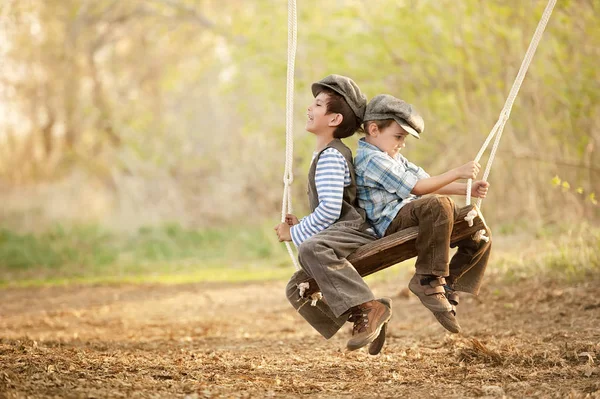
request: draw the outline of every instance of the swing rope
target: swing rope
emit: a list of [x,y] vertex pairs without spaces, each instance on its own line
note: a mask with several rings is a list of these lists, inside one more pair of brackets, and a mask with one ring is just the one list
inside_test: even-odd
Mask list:
[[[496,136],[482,179],[483,181],[487,181],[505,125],[509,118],[515,100],[535,52],[537,48],[556,3],[556,0],[549,0],[534,34],[515,80],[500,115],[498,120],[479,151],[474,162],[479,162],[485,150],[488,146],[492,138]],[[467,180],[466,199],[466,204],[471,205],[471,197],[472,179]],[[477,198],[476,205],[480,209],[483,198]]]
[[[286,109],[286,152],[285,169],[283,178],[284,188],[282,204],[282,208],[281,223],[285,222],[286,214],[292,212],[291,185],[293,181],[293,130],[294,86],[294,71],[297,42],[297,25],[296,0],[288,0],[288,42],[287,65]],[[293,251],[290,242],[285,242],[286,247],[294,265],[297,270],[301,270]]]

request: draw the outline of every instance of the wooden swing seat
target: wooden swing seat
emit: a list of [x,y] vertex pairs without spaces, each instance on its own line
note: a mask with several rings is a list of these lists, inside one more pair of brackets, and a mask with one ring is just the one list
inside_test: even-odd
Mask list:
[[[353,265],[358,272],[363,277],[384,269],[408,259],[417,256],[417,251],[415,246],[415,242],[419,231],[418,227],[412,227],[400,231],[360,247],[347,258],[349,262]],[[479,209],[474,205],[469,205],[460,209],[459,214],[455,221],[451,237],[451,245],[468,238],[477,232],[483,229],[488,230],[486,223]],[[318,287],[314,279],[309,279],[310,288],[305,292],[305,296],[315,292],[319,291]],[[469,226],[467,221],[464,220],[468,213],[475,208],[477,215],[473,221],[473,225]]]

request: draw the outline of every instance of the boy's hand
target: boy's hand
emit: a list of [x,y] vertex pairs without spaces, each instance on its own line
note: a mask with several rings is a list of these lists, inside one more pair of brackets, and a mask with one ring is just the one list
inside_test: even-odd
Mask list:
[[286,223],[291,226],[298,224],[299,222],[298,218],[295,215],[291,214],[287,214],[285,220]]
[[472,197],[481,198],[485,198],[487,194],[490,185],[489,182],[480,180],[478,181],[473,182],[472,186],[471,195]]
[[284,222],[276,226],[274,229],[276,232],[280,242],[287,241],[291,241],[290,225]]
[[471,161],[456,169],[458,174],[459,174],[459,179],[475,179],[480,169],[480,164],[474,161]]

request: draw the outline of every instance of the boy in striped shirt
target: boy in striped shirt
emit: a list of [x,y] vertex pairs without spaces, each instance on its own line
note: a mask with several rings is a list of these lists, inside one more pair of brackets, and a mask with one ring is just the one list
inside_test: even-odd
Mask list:
[[[293,215],[287,215],[286,222],[274,227],[280,241],[293,241],[298,247],[299,259],[302,269],[294,274],[287,286],[287,297],[296,310],[319,332],[327,339],[334,335],[346,321],[354,322],[353,334],[347,345],[348,350],[355,350],[370,344],[369,353],[378,354],[386,334],[380,334],[391,316],[391,301],[387,298],[376,300],[366,283],[346,258],[359,247],[375,239],[356,200],[356,186],[351,150],[339,140],[350,136],[360,129],[367,101],[356,84],[349,78],[338,75],[331,75],[312,85],[314,100],[308,108],[306,130],[314,134],[316,138],[316,147],[309,172],[308,191],[311,214],[301,220]],[[299,285],[314,278],[324,298],[314,306],[305,306],[310,299],[302,296]]]

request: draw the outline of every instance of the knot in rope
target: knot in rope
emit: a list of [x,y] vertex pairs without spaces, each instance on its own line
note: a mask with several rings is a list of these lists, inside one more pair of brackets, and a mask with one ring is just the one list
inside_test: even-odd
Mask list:
[[510,107],[509,109],[503,109],[501,113],[500,118],[501,120],[506,121],[509,119],[511,111]]
[[486,243],[489,242],[489,237],[485,235],[487,230],[483,229],[478,231],[473,235],[472,239],[476,242],[485,241]]
[[288,186],[291,185],[294,180],[294,179],[293,175],[290,174],[289,176],[285,176],[283,177],[283,181],[284,185]]
[[[303,282],[299,284],[298,283],[297,287],[299,290],[299,294],[300,298],[305,298],[304,294],[310,287],[310,286],[309,282]],[[317,302],[323,298],[323,296],[321,292],[313,292],[309,297],[311,300],[311,306],[316,306]]]
[[320,292],[316,292],[312,294],[311,293],[310,299],[311,297],[311,306],[316,306],[317,302],[323,298],[322,293]]
[[472,227],[474,223],[474,219],[478,216],[478,214],[475,208],[471,210],[470,210],[465,217],[464,220],[467,221],[469,227]]
[[303,298],[304,298],[304,294],[306,291],[306,290],[310,288],[310,284],[308,282],[304,282],[299,284],[298,283],[297,287],[299,290],[299,296]]

